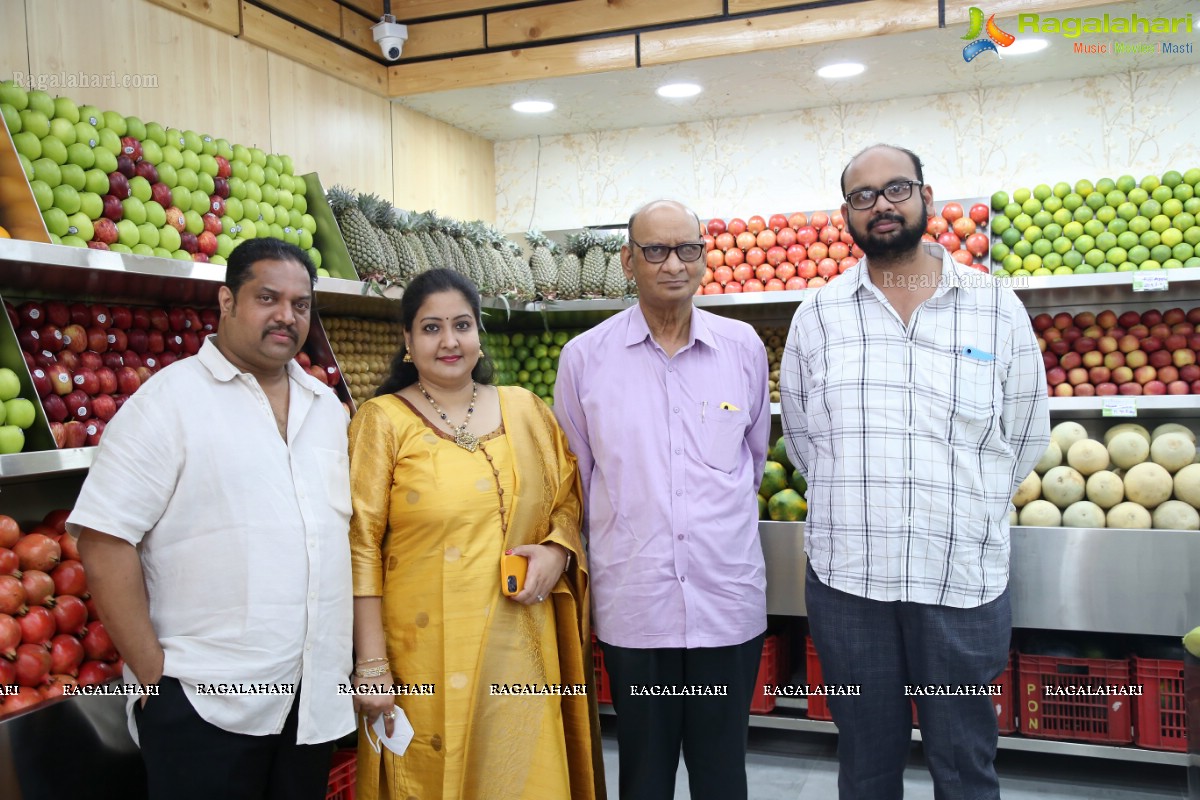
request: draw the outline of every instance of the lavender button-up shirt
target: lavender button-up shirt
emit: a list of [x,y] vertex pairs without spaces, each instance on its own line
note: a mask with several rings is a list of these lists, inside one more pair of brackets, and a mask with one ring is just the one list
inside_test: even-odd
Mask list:
[[717,647],[741,644],[766,628],[765,569],[758,530],[757,491],[768,447],[770,416],[767,357],[761,340],[749,325],[693,308],[690,341],[670,359],[652,337],[640,307],[635,305],[568,343],[562,350],[555,392],[555,413],[577,457],[583,482],[595,630],[602,642],[629,648]]

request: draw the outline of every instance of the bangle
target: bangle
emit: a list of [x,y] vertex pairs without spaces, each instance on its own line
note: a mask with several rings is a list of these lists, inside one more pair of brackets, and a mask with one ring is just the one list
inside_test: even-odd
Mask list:
[[387,657],[382,657],[378,658],[374,658],[368,659],[361,661],[356,662],[356,666],[361,666],[367,664],[382,662],[386,662],[388,661]]
[[571,551],[566,551],[566,559],[565,564],[563,570],[563,574],[566,574],[570,567],[571,563]]
[[354,675],[360,678],[369,678],[378,677],[390,673],[390,666],[384,663],[383,665],[362,670],[356,669]]

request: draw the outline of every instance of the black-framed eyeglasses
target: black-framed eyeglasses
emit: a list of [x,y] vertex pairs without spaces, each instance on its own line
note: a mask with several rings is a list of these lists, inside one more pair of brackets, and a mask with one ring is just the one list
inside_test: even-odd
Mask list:
[[689,242],[671,246],[660,244],[643,245],[629,238],[630,243],[640,248],[646,261],[652,264],[657,264],[665,262],[673,251],[681,262],[690,263],[699,259],[704,255],[704,242]]
[[881,194],[889,203],[898,203],[908,200],[912,195],[914,187],[922,186],[924,182],[912,180],[891,182],[881,190],[877,189],[862,189],[846,194],[845,198],[852,209],[859,210],[868,210],[873,208]]

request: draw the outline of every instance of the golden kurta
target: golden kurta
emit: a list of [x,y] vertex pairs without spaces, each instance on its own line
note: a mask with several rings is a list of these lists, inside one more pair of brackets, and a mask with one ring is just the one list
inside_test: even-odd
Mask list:
[[[500,387],[503,429],[480,439],[487,454],[463,450],[396,395],[369,400],[355,415],[350,432],[350,469],[354,513],[350,530],[355,596],[381,596],[387,654],[397,682],[407,685],[432,684],[433,694],[396,697],[416,732],[404,756],[377,755],[360,732],[357,798],[500,800],[604,797],[594,690],[583,696],[495,695],[491,685],[592,685],[586,559],[580,539],[581,506],[578,472],[565,438],[542,400],[521,388]],[[500,594],[500,559],[507,548],[548,542],[559,543],[572,552],[572,565],[545,602],[525,607]],[[510,528],[503,535],[495,464]]]

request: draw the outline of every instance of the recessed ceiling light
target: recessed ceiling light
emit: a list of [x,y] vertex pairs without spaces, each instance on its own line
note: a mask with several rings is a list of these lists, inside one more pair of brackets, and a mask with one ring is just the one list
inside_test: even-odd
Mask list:
[[656,90],[658,95],[665,98],[684,98],[696,96],[702,91],[702,87],[697,84],[691,83],[674,83],[661,86]]
[[554,103],[548,101],[538,100],[523,100],[512,103],[511,107],[514,111],[531,114],[546,113],[555,109]]
[[828,79],[850,77],[861,74],[865,70],[865,66],[859,63],[851,62],[844,62],[825,66],[818,69],[816,74],[820,77]]
[[1023,55],[1038,52],[1044,49],[1048,46],[1048,41],[1044,39],[1036,38],[1029,39],[1023,38],[1017,40],[1007,47],[1000,51],[1000,55]]

